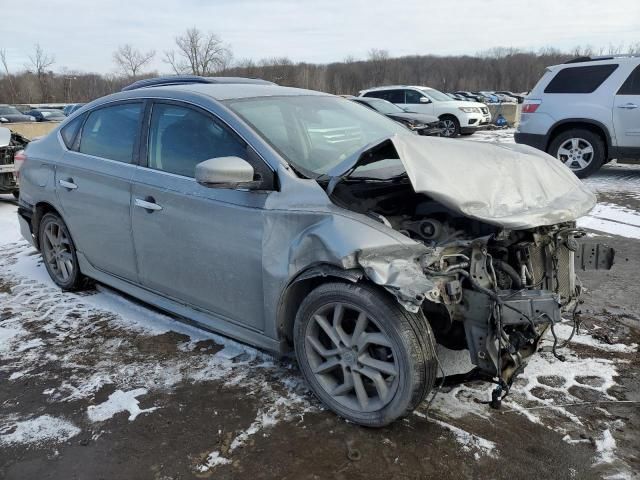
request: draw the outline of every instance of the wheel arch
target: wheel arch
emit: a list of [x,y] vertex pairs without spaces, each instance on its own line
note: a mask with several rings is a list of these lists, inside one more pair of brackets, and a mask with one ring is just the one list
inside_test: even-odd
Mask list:
[[550,129],[545,144],[545,151],[548,151],[551,144],[556,137],[566,131],[573,129],[586,129],[596,134],[602,138],[605,148],[605,160],[607,160],[611,151],[612,142],[609,130],[605,125],[598,121],[590,119],[580,118],[568,118],[555,123]]
[[309,292],[323,283],[339,281],[345,282],[356,283],[361,282],[365,278],[363,270],[357,269],[346,269],[327,263],[323,263],[310,266],[300,272],[290,281],[281,294],[277,312],[277,324],[280,338],[284,339],[291,347],[293,344],[293,331],[295,320],[299,305]]
[[31,220],[31,227],[33,235],[36,248],[40,249],[39,240],[39,229],[42,218],[48,213],[52,213],[57,215],[61,218],[63,217],[58,210],[51,204],[47,202],[40,202],[35,205],[33,212],[34,212]]

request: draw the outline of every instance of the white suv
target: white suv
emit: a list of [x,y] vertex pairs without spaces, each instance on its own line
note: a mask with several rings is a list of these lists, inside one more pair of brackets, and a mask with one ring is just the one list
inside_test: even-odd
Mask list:
[[408,111],[436,116],[442,121],[442,136],[453,137],[460,135],[471,135],[477,130],[485,128],[491,121],[491,115],[486,105],[478,102],[453,100],[442,92],[431,88],[418,86],[386,86],[359,91],[359,96],[381,98],[389,101]]
[[640,158],[640,56],[610,56],[592,58],[586,57],[575,59],[564,64],[548,67],[542,77],[523,103],[521,118],[515,134],[515,141],[533,146],[556,157],[572,169],[577,176],[583,178],[595,172],[606,162],[614,158]]

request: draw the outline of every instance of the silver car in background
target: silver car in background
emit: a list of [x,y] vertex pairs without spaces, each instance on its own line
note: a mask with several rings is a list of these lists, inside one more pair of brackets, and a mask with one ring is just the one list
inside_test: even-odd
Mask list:
[[593,207],[595,198],[566,167],[538,150],[523,146],[497,147],[415,135],[393,121],[348,100],[323,93],[283,87],[251,79],[176,77],[147,80],[82,107],[45,138],[29,143],[22,166],[19,216],[22,233],[41,251],[49,275],[63,290],[79,290],[94,279],[207,328],[281,355],[294,350],[302,373],[316,396],[338,414],[361,425],[383,426],[413,410],[432,391],[437,373],[436,341],[454,349],[468,349],[476,377],[498,383],[494,401],[498,402],[533,353],[544,331],[561,320],[561,310],[571,311],[581,293],[573,262],[584,267],[605,267],[613,252],[599,245],[597,266],[585,252],[593,248],[577,242],[582,233],[573,220]]

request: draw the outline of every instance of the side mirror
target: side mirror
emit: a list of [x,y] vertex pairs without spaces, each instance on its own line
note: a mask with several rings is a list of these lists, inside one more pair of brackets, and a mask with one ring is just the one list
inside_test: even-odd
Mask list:
[[245,160],[235,156],[219,157],[203,161],[195,166],[195,180],[201,185],[212,188],[256,188],[262,182],[258,181],[254,181],[254,168]]
[[431,103],[430,99],[429,99],[426,97],[422,96],[421,98],[420,96],[419,102],[422,103]]

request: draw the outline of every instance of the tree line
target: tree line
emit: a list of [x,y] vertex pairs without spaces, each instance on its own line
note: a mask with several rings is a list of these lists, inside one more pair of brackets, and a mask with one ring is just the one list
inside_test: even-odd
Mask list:
[[[550,48],[533,51],[499,47],[475,55],[445,56],[432,54],[391,57],[386,50],[371,49],[365,59],[346,58],[341,61],[325,64],[294,62],[286,57],[268,58],[257,61],[247,59],[234,61],[232,50],[214,32],[205,32],[194,27],[175,37],[175,47],[160,55],[170,74],[189,74],[205,76],[236,76],[260,78],[284,85],[323,91],[336,94],[356,94],[360,90],[378,85],[399,84],[425,85],[447,92],[462,90],[506,90],[521,92],[530,90],[541,76],[546,66],[561,63],[576,57],[625,53],[640,54],[640,42],[627,46],[612,46],[605,48],[578,47],[565,52]],[[149,66],[158,53],[153,50],[144,52],[129,44],[120,45],[112,56],[115,73],[101,74],[62,69],[55,71],[55,56],[36,43],[28,62],[19,69],[8,64],[6,50],[0,48],[0,103],[59,103],[86,102],[107,94],[115,92],[134,81],[159,75],[158,71],[150,71]]]

